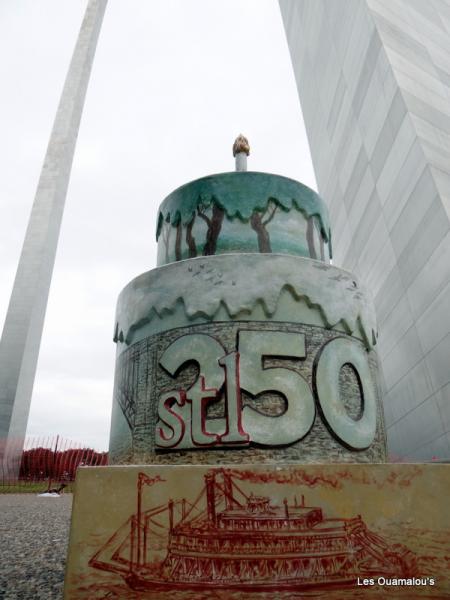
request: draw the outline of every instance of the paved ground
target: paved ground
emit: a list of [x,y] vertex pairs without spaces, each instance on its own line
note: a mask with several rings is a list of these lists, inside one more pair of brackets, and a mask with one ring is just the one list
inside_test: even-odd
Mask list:
[[34,494],[0,494],[0,600],[61,600],[62,596],[72,501],[72,494],[66,494],[58,498],[41,498]]

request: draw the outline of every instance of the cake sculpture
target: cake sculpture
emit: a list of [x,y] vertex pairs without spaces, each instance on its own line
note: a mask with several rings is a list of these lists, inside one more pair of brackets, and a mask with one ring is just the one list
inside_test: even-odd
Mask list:
[[175,190],[161,204],[157,221],[158,267],[135,278],[122,290],[118,301],[114,336],[117,352],[109,460],[113,463],[219,464],[277,462],[317,463],[346,462],[385,462],[386,449],[385,434],[377,371],[375,314],[372,303],[355,276],[330,264],[332,253],[330,225],[325,204],[313,190],[298,182],[282,176],[245,170],[250,146],[242,135],[233,146],[237,171],[202,177]]

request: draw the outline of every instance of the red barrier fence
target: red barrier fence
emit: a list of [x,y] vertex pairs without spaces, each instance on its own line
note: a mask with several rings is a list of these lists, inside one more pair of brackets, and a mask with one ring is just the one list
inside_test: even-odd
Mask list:
[[23,485],[47,481],[49,489],[51,484],[66,483],[74,480],[77,468],[81,466],[102,466],[108,464],[108,452],[99,452],[81,443],[77,443],[59,436],[31,437],[26,439],[22,453],[13,453],[6,455],[0,463],[0,486]]

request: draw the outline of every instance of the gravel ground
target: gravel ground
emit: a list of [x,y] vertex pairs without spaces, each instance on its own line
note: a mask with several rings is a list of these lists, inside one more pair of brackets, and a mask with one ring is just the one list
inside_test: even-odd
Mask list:
[[72,494],[66,494],[58,498],[39,497],[33,494],[0,494],[0,600],[61,600],[63,591],[64,574],[72,503]]

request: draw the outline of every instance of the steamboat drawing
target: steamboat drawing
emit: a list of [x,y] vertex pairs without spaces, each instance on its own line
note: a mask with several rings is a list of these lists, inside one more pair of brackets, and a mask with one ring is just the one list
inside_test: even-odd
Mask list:
[[[360,515],[350,518],[327,517],[320,506],[310,506],[303,493],[276,504],[256,490],[246,494],[228,469],[212,469],[205,474],[203,486],[193,504],[183,498],[146,509],[143,504],[143,487],[164,481],[139,472],[137,484],[137,510],[92,557],[89,563],[91,567],[119,574],[132,589],[142,591],[227,589],[231,590],[272,591],[336,587],[354,584],[357,577],[387,576],[392,577],[413,577],[417,569],[416,555],[403,545],[390,543],[369,529]],[[154,519],[165,512],[167,520],[165,557],[156,560],[152,548],[152,535],[163,540],[162,525]]]

